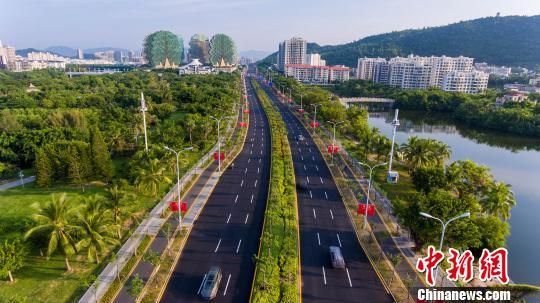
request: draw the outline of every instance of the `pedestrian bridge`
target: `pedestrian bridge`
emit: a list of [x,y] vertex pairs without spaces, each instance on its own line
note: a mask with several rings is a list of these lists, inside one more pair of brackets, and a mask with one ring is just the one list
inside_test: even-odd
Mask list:
[[359,106],[366,107],[371,110],[372,109],[382,110],[389,109],[393,108],[395,101],[394,99],[383,98],[367,97],[340,97],[339,99],[341,104],[348,108],[352,106]]

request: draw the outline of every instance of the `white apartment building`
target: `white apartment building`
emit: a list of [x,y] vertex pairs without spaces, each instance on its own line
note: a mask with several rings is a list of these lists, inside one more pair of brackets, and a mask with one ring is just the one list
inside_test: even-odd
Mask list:
[[306,59],[307,45],[307,41],[301,38],[297,37],[292,38],[284,41],[279,44],[278,59],[278,69],[285,72],[285,66],[288,64],[304,64]]
[[365,57],[363,58],[359,58],[358,61],[357,66],[356,77],[357,79],[373,81],[375,66],[378,63],[386,63],[387,61],[386,59],[382,58],[369,58]]
[[[462,56],[457,57],[437,56],[423,57],[411,55],[407,57],[396,57],[389,60],[382,58],[358,58],[357,78],[371,81],[405,89],[423,89],[431,87],[437,87],[445,90],[469,92],[481,92],[487,88],[487,81],[484,81],[485,73],[478,73],[474,71],[473,63],[474,59]],[[448,77],[446,85],[442,84]],[[447,77],[451,72],[451,76]]]
[[487,87],[489,78],[489,74],[484,72],[478,71],[463,72],[459,71],[452,71],[444,75],[441,89],[445,91],[458,92],[463,92],[473,94],[480,93],[484,91]]
[[293,77],[297,80],[301,82],[310,83],[325,84],[334,81],[345,81],[349,80],[350,68],[343,66],[316,66],[304,64],[287,64],[285,68],[285,75],[289,77]]
[[312,53],[314,54],[308,54],[306,55],[306,59],[304,63],[308,65],[319,66],[326,66],[326,62],[325,60],[321,58],[321,55],[317,53]]
[[3,69],[14,70],[15,68],[16,55],[15,48],[10,46],[3,46],[0,40],[0,69]]
[[474,65],[476,70],[488,73],[488,74],[496,76],[502,78],[506,78],[510,76],[511,74],[511,69],[510,67],[500,66],[489,65],[484,62],[480,62],[482,63],[477,63]]

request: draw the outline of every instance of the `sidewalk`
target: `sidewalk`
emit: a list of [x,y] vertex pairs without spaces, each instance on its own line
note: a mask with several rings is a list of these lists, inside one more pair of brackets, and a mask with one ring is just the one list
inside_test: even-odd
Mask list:
[[23,182],[19,179],[15,181],[13,181],[6,183],[0,185],[0,190],[6,190],[15,187],[20,186],[24,183],[25,184],[35,181],[36,177],[35,176],[31,176],[29,177],[23,178]]

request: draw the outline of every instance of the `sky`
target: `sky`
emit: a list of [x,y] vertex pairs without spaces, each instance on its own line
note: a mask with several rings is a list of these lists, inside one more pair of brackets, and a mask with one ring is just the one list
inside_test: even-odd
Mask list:
[[330,1],[320,0],[0,0],[0,40],[5,44],[14,46],[18,49],[32,47],[40,49],[55,45],[61,45],[75,48],[114,47],[140,49],[145,35],[157,30],[168,30],[181,35],[186,43],[194,33],[203,33],[210,37],[217,32],[230,35],[235,41],[239,50],[253,50],[276,51],[278,42],[296,35],[322,45],[347,43],[371,35],[397,30],[443,25],[470,19],[495,15],[499,12],[503,15],[540,15],[540,0],[334,0]]

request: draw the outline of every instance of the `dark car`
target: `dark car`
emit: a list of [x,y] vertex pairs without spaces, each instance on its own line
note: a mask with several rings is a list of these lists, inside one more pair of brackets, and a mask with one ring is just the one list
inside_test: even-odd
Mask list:
[[335,246],[330,246],[329,249],[330,256],[331,262],[333,268],[345,268],[345,262],[343,256],[339,247]]
[[203,281],[203,285],[200,294],[203,299],[207,300],[211,300],[216,297],[221,280],[222,276],[221,269],[216,266],[212,266]]

